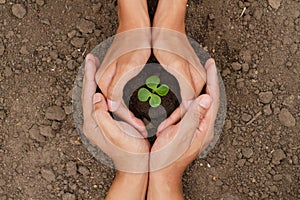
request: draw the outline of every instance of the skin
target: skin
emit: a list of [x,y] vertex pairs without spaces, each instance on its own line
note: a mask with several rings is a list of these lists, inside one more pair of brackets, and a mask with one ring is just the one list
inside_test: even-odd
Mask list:
[[[140,72],[143,68],[149,58],[151,53],[151,49],[145,49],[141,50],[137,50],[123,55],[113,62],[106,70],[102,76],[97,79],[99,87],[107,99],[108,105],[108,109],[125,121],[127,122],[146,135],[145,131],[145,127],[142,121],[138,119],[129,111],[124,102],[122,98],[123,90],[126,83]],[[148,28],[150,27],[150,20],[148,14],[147,2],[144,0],[118,0],[118,6],[119,26],[116,34],[128,31],[133,29]],[[132,10],[139,10],[139,12],[132,12]]]
[[[108,193],[106,199],[150,199],[183,199],[182,184],[182,174],[186,168],[210,142],[214,134],[214,124],[219,104],[219,93],[218,80],[215,62],[211,59],[206,63],[207,75],[207,82],[206,95],[203,95],[190,102],[188,106],[181,106],[161,127],[157,133],[158,137],[151,150],[148,143],[143,137],[137,137],[145,134],[145,130],[137,119],[129,112],[122,108],[121,103],[116,106],[113,102],[121,102],[107,91],[116,87],[117,79],[124,76],[125,72],[130,69],[130,63],[139,52],[131,52],[133,53],[119,58],[119,62],[109,67],[109,69],[98,84],[105,95],[99,94],[95,94],[97,84],[95,80],[96,67],[101,63],[93,56],[89,54],[86,59],[85,74],[83,82],[83,90],[82,97],[84,121],[84,133],[91,142],[100,148],[113,159],[117,169],[117,173]],[[178,0],[160,0],[159,3],[153,26],[167,28],[179,31],[185,34],[184,21],[186,1]],[[119,32],[141,27],[148,26],[148,12],[145,5],[146,1],[134,0],[125,1],[119,0],[119,17],[120,25],[118,31]],[[161,62],[165,58],[177,60],[176,72],[181,73],[189,80],[196,93],[200,93],[202,81],[193,72],[185,61],[178,57],[161,52],[154,51],[155,55],[161,58]],[[168,144],[172,149],[176,143],[182,145],[181,141],[186,148],[183,154],[171,164],[167,165],[157,166],[156,164],[161,162],[160,158],[155,156],[155,152],[162,151]],[[136,153],[145,155],[142,167],[139,173],[132,173],[128,169],[133,168],[138,169],[138,161],[134,159],[130,160],[120,158],[119,154],[111,150],[116,147],[123,150],[122,152]],[[120,124],[110,117],[108,110],[118,112],[128,122]],[[181,132],[179,128],[186,125],[186,132]],[[131,131],[130,135],[121,128],[121,126]],[[172,158],[173,154],[166,154],[165,159]],[[142,173],[145,166],[149,167],[147,172]],[[138,10],[141,12],[128,12],[133,10]],[[168,10],[168,17],[163,11]],[[198,87],[194,82],[201,83]],[[137,56],[138,57],[147,58],[147,56]],[[183,116],[182,120],[178,123],[177,122]]]
[[[96,72],[97,59],[90,54],[86,58],[85,73],[83,83],[82,100],[84,121],[83,130],[85,135],[92,144],[96,145],[112,158],[117,168],[120,168],[125,170],[129,168],[134,168],[138,161],[125,159],[126,161],[122,160],[117,154],[118,152],[111,150],[116,146],[126,152],[145,153],[144,162],[146,167],[148,168],[148,159],[149,145],[147,141],[141,138],[131,137],[122,132],[117,125],[118,122],[112,119],[108,113],[108,110],[106,101],[102,94],[95,94],[97,85],[94,77]],[[145,198],[148,179],[148,173],[134,173],[118,170],[109,191],[106,199],[131,199],[136,200]],[[111,128],[108,132],[106,128],[114,127],[113,132]],[[133,134],[138,134],[138,132],[134,130]],[[123,164],[132,164],[129,166]]]
[[[191,135],[193,138],[189,147],[181,157],[170,165],[160,170],[149,173],[148,199],[163,199],[167,200],[170,199],[174,200],[179,199],[183,199],[182,184],[182,176],[184,172],[187,167],[192,161],[196,159],[200,152],[206,148],[213,138],[214,134],[214,125],[219,105],[219,89],[217,72],[216,67],[214,62],[211,58],[206,64],[207,74],[207,84],[206,93],[210,96],[211,100],[211,105],[210,107],[200,122],[194,134]],[[176,133],[176,128],[178,128],[178,124],[170,126],[160,133],[158,135],[157,139],[152,148],[151,151],[154,151],[162,148],[171,141]],[[150,162],[159,162],[156,160],[151,160],[150,158]],[[186,123],[184,121],[183,117],[182,123]]]
[[[111,152],[111,147],[106,144],[112,144],[129,152],[142,153],[150,153],[150,164],[145,158],[145,163],[151,167],[151,162],[158,163],[151,158],[151,153],[159,150],[170,143],[178,133],[178,128],[183,124],[189,123],[189,129],[184,135],[191,137],[188,148],[182,156],[170,165],[164,168],[159,170],[142,173],[131,173],[118,170],[116,176],[107,196],[107,199],[120,199],[121,196],[124,199],[144,199],[148,187],[148,199],[183,199],[181,178],[185,169],[210,142],[214,134],[213,128],[215,117],[219,102],[218,78],[215,64],[212,59],[208,61],[206,65],[208,77],[208,82],[206,91],[208,95],[201,96],[194,101],[183,119],[182,123],[172,125],[159,134],[158,132],[158,137],[150,152],[149,145],[147,141],[140,138],[131,137],[123,133],[118,128],[111,132],[111,127],[118,123],[108,116],[107,104],[104,96],[99,93],[95,94],[96,88],[96,83],[94,78],[97,60],[92,55],[88,55],[85,70],[85,76],[83,82],[83,94],[82,96],[84,120],[84,133],[91,142],[100,148],[111,157],[118,168],[120,162],[124,164],[124,160],[118,160],[117,156]],[[109,127],[110,131],[104,131],[105,127]],[[127,163],[134,163],[133,159]],[[139,134],[135,130],[133,134]],[[191,120],[192,117],[198,120]],[[195,132],[190,134],[191,130]],[[200,101],[201,99],[206,101]]]
[[[170,73],[175,76],[179,83],[181,90],[182,103],[180,107],[164,122],[159,126],[158,130],[161,131],[168,126],[181,118],[188,108],[192,100],[199,95],[202,90],[203,86],[205,85],[205,81],[195,68],[191,64],[181,57],[175,54],[165,51],[161,50],[153,49],[154,54],[162,66]],[[153,27],[168,29],[179,32],[186,35],[185,26],[185,19],[187,0],[160,0],[156,11],[153,23]]]

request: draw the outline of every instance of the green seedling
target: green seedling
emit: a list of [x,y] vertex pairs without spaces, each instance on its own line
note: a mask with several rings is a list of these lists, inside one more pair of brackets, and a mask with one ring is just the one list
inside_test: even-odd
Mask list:
[[169,87],[165,84],[160,84],[160,79],[158,76],[154,75],[147,78],[146,83],[147,88],[140,88],[138,92],[138,97],[139,101],[144,102],[150,101],[149,102],[150,106],[156,108],[154,107],[158,107],[161,103],[161,97],[165,96],[167,95],[169,91]]

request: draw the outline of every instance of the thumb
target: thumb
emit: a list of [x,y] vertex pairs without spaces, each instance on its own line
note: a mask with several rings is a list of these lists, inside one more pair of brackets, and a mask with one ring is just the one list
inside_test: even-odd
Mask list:
[[211,105],[212,101],[211,97],[209,95],[205,94],[200,96],[192,103],[192,104],[190,108],[189,108],[187,112],[184,116],[182,120],[181,126],[180,128],[184,130],[187,130],[189,134],[190,133],[193,134],[199,125],[200,122],[204,117]]

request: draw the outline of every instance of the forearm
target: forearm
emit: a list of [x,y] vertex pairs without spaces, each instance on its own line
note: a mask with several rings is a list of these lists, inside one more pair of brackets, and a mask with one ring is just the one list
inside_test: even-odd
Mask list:
[[145,0],[119,0],[118,3],[118,8],[119,26],[119,30],[124,30],[139,28],[145,28],[150,26],[150,21],[148,13],[147,1]]
[[144,200],[146,195],[147,186],[148,180],[148,173],[140,174],[136,174],[121,172],[117,172],[117,174],[111,186],[107,196],[106,199],[109,200],[118,200],[122,199],[127,200]]
[[157,9],[154,20],[154,24],[152,25],[155,27],[165,28],[174,30],[179,31],[183,33],[185,33],[185,20],[186,8],[187,0],[160,0]]
[[147,200],[155,200],[159,199],[168,200],[182,200],[183,198],[182,183],[182,174],[177,174],[173,173],[173,174],[169,176],[167,175],[159,175],[159,172],[150,173],[149,178]]

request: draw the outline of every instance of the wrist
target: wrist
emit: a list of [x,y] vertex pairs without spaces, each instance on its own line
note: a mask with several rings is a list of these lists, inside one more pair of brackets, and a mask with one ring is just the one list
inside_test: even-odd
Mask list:
[[135,174],[118,171],[112,185],[111,186],[107,196],[106,199],[138,199],[142,200],[146,198],[145,197],[147,189],[148,177],[148,173]]
[[167,200],[170,199],[175,200],[179,199],[183,199],[182,182],[182,175],[183,174],[179,173],[166,174],[158,172],[151,172],[149,176],[148,196],[147,200],[163,199]]

